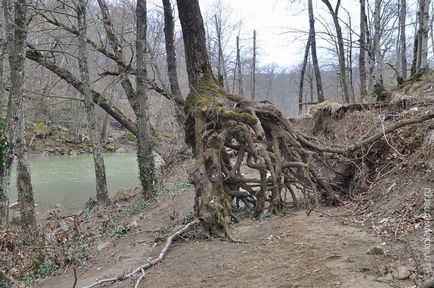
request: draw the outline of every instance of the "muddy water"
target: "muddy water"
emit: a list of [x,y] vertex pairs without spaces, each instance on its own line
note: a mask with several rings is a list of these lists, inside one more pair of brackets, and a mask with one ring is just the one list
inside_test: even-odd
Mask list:
[[[37,211],[42,214],[48,210],[54,208],[58,203],[64,214],[73,213],[81,209],[86,201],[91,197],[95,197],[95,176],[93,168],[93,160],[92,155],[64,156],[32,156],[30,157],[31,167],[31,174],[34,191],[35,203],[37,203]],[[106,168],[108,187],[110,195],[114,195],[120,188],[135,187],[139,185],[138,172],[135,153],[114,153],[112,154],[104,154]],[[16,172],[14,168],[11,189],[11,203],[15,202],[17,198],[16,185],[15,186]]]

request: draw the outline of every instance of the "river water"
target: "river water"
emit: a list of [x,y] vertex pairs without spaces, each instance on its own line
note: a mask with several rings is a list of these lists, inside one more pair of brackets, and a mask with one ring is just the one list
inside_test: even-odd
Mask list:
[[[73,213],[82,209],[86,201],[91,197],[95,198],[96,191],[93,158],[91,154],[86,155],[68,156],[41,156],[31,155],[30,158],[32,183],[33,185],[35,202],[38,206],[37,210],[41,213],[60,205],[63,214]],[[112,153],[104,155],[109,193],[112,197],[121,188],[129,188],[139,186],[138,170],[135,153]],[[11,203],[15,202],[17,198],[16,185],[16,170],[14,166],[11,184]]]

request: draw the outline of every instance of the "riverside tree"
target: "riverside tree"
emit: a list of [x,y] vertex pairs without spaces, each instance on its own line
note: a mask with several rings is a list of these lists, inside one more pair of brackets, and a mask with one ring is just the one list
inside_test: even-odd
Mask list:
[[[280,111],[270,104],[251,101],[242,97],[226,93],[214,76],[212,72],[206,48],[205,31],[198,0],[177,0],[183,35],[190,92],[187,97],[185,106],[186,118],[186,143],[192,147],[195,154],[196,164],[192,173],[192,181],[196,188],[195,211],[202,224],[205,235],[225,235],[232,239],[228,227],[231,217],[231,201],[236,197],[247,207],[253,208],[257,216],[265,211],[278,212],[283,206],[281,192],[284,187],[290,187],[289,182],[296,180],[308,189],[317,204],[320,191],[324,191],[331,201],[338,201],[337,196],[319,176],[310,163],[309,146],[315,146],[294,129],[287,119],[283,117]],[[246,179],[241,170],[243,164],[257,171],[259,179]],[[230,158],[233,151],[235,159]]]
[[104,160],[102,155],[100,139],[95,118],[95,105],[92,98],[90,86],[90,81],[87,51],[87,29],[86,12],[87,0],[80,0],[76,8],[79,34],[78,41],[79,39],[79,53],[78,58],[80,73],[84,91],[83,95],[84,97],[84,104],[87,117],[88,133],[92,146],[92,153],[94,162],[96,181],[96,193],[97,201],[102,204],[108,204],[109,200]]
[[[198,0],[177,0],[183,35],[187,69],[190,91],[185,102],[186,121],[185,130],[187,144],[191,146],[195,156],[195,166],[191,175],[191,180],[195,187],[196,193],[194,206],[196,215],[201,222],[205,235],[224,235],[235,241],[229,232],[229,223],[236,217],[232,213],[232,203],[237,199],[247,207],[253,209],[257,217],[267,212],[278,213],[283,207],[282,191],[287,188],[296,203],[297,198],[293,188],[295,184],[312,205],[318,205],[320,200],[330,203],[341,203],[339,197],[322,177],[318,171],[316,161],[322,161],[323,157],[332,157],[337,160],[351,156],[360,149],[382,138],[385,134],[390,133],[403,126],[421,122],[434,118],[434,112],[412,119],[405,119],[381,130],[348,147],[326,147],[313,138],[307,136],[296,130],[277,108],[267,102],[254,102],[243,97],[226,93],[212,73],[206,48],[205,31]],[[244,175],[243,167],[248,167],[256,172],[257,177]]]
[[34,205],[33,190],[31,179],[28,154],[26,147],[23,102],[24,95],[23,91],[25,70],[24,70],[28,20],[28,5],[27,0],[21,1],[14,1],[14,26],[14,37],[12,46],[13,50],[9,51],[9,60],[11,84],[9,97],[11,104],[8,117],[13,119],[13,134],[10,141],[12,146],[11,149],[15,155],[17,160],[17,187],[21,226],[25,230],[29,228],[33,229],[36,225]]
[[138,141],[137,146],[139,162],[139,172],[144,196],[146,197],[154,190],[153,182],[155,177],[154,174],[154,161],[152,151],[153,144],[150,136],[151,132],[149,120],[148,93],[146,85],[147,74],[146,65],[146,37],[147,23],[146,0],[138,0],[136,7],[136,19],[137,23],[136,42],[136,65],[137,69],[136,82],[137,91],[135,112],[137,117],[138,137],[137,136]]

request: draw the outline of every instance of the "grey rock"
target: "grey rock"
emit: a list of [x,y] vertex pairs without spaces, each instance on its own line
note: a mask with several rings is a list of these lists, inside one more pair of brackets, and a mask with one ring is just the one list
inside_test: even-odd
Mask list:
[[383,248],[375,246],[373,247],[369,250],[368,250],[367,254],[370,255],[385,255],[385,253],[383,249]]
[[396,268],[392,273],[393,278],[399,280],[405,280],[409,278],[413,272],[412,272],[414,269],[410,267],[406,266],[401,266],[397,268]]
[[120,188],[113,198],[114,201],[116,202],[126,200],[136,195],[139,192],[135,189],[131,188]]
[[126,153],[127,151],[128,150],[124,147],[121,147],[117,149],[116,152],[117,153]]

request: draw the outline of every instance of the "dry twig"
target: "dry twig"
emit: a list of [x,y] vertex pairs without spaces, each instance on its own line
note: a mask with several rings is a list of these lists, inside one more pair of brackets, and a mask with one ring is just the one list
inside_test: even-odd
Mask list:
[[81,288],[91,288],[99,286],[103,284],[111,283],[121,281],[127,280],[127,279],[131,278],[138,273],[140,272],[143,274],[137,279],[136,285],[143,279],[144,275],[144,271],[154,266],[163,260],[168,250],[174,239],[184,233],[190,229],[195,225],[199,223],[199,220],[195,220],[190,222],[176,232],[170,235],[167,239],[165,244],[158,257],[150,261],[128,273],[119,275],[114,277],[106,278],[100,280],[94,283],[87,286]]

